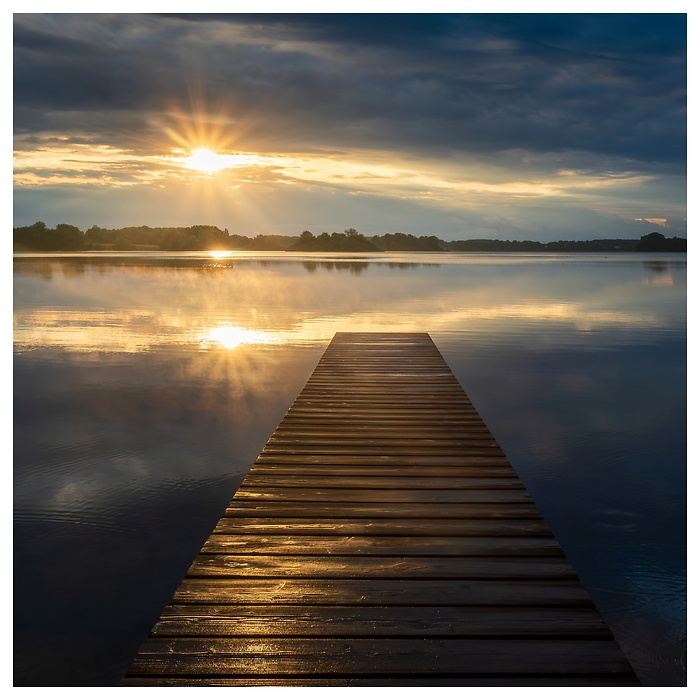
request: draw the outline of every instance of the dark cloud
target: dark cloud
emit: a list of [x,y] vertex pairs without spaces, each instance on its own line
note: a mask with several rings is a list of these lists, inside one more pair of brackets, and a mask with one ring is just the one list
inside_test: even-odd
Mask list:
[[409,13],[395,14],[278,14],[274,13],[260,14],[243,13],[239,14],[194,14],[160,14],[166,18],[174,18],[188,22],[223,22],[243,26],[258,36],[273,36],[286,39],[292,37],[316,42],[320,41],[361,46],[395,46],[410,47],[412,51],[429,45],[434,45],[452,32],[455,23],[460,24],[461,15],[439,14],[413,14]]
[[[244,114],[256,113],[258,122],[251,137],[271,139],[282,124],[298,146],[324,137],[329,145],[383,145],[420,151],[434,149],[483,152],[524,147],[537,151],[594,151],[644,161],[683,162],[685,150],[684,86],[685,20],[679,15],[238,15],[130,16],[120,22],[106,15],[83,15],[73,37],[71,16],[56,19],[48,32],[26,25],[26,16],[17,16],[15,32],[15,102],[24,115],[17,128],[32,128],[44,121],[46,109],[58,113],[109,109],[148,112],[191,101],[194,88],[211,104],[226,102]],[[237,33],[214,32],[215,25],[231,26]]]
[[[35,120],[45,121],[46,111],[61,112],[89,112],[95,110],[137,110],[146,108],[153,91],[159,91],[159,83],[152,70],[157,67],[156,57],[151,50],[145,51],[133,47],[102,44],[97,36],[90,36],[89,27],[78,27],[76,38],[57,35],[48,31],[33,30],[16,23],[14,61],[14,96],[16,109],[22,110],[23,120],[16,120],[19,130],[33,129]],[[62,128],[59,120],[57,127]]]

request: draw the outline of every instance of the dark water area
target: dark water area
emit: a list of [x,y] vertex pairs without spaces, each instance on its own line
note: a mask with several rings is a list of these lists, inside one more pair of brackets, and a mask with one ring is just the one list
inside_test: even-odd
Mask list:
[[427,331],[498,440],[563,547],[644,685],[685,686],[686,682],[686,256],[677,254],[557,255],[384,254],[380,255],[239,255],[217,259],[202,254],[125,256],[16,256],[14,262],[14,686],[115,686],[245,475],[337,331]]

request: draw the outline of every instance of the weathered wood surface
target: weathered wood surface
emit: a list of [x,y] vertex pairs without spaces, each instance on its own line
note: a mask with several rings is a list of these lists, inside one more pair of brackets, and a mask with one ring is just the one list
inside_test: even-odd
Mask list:
[[445,363],[428,334],[337,333],[305,387],[261,453],[135,659],[122,684],[130,686],[612,686],[639,685],[633,671],[511,465]]

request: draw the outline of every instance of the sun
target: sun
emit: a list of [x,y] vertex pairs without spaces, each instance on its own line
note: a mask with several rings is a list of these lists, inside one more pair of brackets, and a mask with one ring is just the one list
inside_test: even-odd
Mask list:
[[173,159],[186,168],[211,174],[224,169],[241,167],[261,164],[262,160],[260,157],[253,154],[238,153],[234,154],[225,154],[217,153],[208,148],[203,147],[191,149],[189,156],[183,157],[177,157]]
[[232,167],[231,156],[220,155],[207,148],[197,148],[192,151],[190,156],[181,161],[188,168],[205,172],[215,172],[227,167]]

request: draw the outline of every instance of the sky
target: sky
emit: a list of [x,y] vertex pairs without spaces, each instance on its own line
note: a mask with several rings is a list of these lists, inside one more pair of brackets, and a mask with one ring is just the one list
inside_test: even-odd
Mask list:
[[14,131],[14,226],[67,223],[80,227],[169,226],[214,225],[240,235],[318,233],[354,228],[367,235],[402,232],[450,240],[480,238],[538,241],[637,238],[652,231],[686,238],[686,14],[676,13],[510,14],[399,13],[301,14],[15,13],[13,19]]

